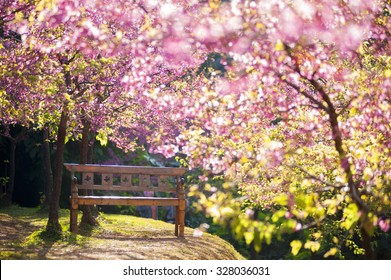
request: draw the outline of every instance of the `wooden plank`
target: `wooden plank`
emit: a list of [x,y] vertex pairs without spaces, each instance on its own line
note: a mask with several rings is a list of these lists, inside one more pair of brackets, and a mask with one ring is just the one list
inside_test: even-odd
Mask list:
[[121,174],[121,183],[120,187],[128,187],[132,186],[132,178],[130,174]]
[[123,205],[146,206],[179,206],[179,199],[175,198],[167,198],[145,197],[125,197],[103,196],[79,196],[79,205]]
[[102,183],[101,181],[102,186],[112,186],[113,182],[113,174],[102,174]]
[[151,184],[150,180],[150,176],[148,175],[140,175],[139,179],[140,181],[139,180],[140,187],[145,188],[149,188]]
[[178,176],[183,176],[187,169],[185,168],[161,167],[139,166],[112,165],[83,164],[65,163],[64,165],[68,171],[73,172],[94,172],[98,173],[127,174],[155,175]]
[[142,192],[147,190],[151,190],[155,192],[170,192],[175,193],[178,191],[174,188],[167,188],[159,187],[151,189],[146,189],[145,187],[135,186],[129,186],[113,185],[109,186],[95,185],[88,186],[90,185],[78,185],[78,189],[94,190],[111,191],[128,191],[133,192],[131,191],[138,192]]
[[169,177],[167,176],[159,176],[158,179],[158,188],[169,188]]
[[93,180],[94,176],[93,178],[93,173],[83,173],[82,178],[82,184],[87,186],[91,186],[93,185],[93,181],[95,180]]

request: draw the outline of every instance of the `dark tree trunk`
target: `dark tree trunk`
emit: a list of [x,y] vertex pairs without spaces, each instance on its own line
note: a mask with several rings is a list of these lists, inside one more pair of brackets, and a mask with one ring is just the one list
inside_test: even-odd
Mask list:
[[[94,149],[95,138],[95,134],[94,132],[90,132],[91,136],[90,137],[90,141],[88,147],[88,163],[93,163],[94,161],[93,155]],[[99,212],[97,207],[96,206],[92,206],[94,207],[91,207],[92,215],[95,219],[96,218],[99,216]],[[89,194],[93,195],[91,190]],[[97,223],[99,222],[95,220]]]
[[[89,151],[89,137],[90,123],[84,119],[83,124],[82,138],[81,145],[81,155],[80,164],[85,164],[89,163],[89,155],[88,157]],[[82,207],[83,216],[82,214],[81,224],[86,224],[94,226],[99,224],[98,223],[93,216],[93,210],[94,206],[92,206],[86,205]],[[82,195],[89,195],[90,190],[81,190]]]
[[62,112],[59,126],[58,131],[56,149],[55,176],[54,175],[52,198],[50,202],[49,215],[47,226],[47,230],[60,232],[62,231],[61,226],[59,223],[59,204],[61,192],[62,179],[63,171],[63,157],[65,144],[67,124],[68,120],[68,109],[65,104]]
[[[311,80],[311,82],[314,87],[321,95],[323,100],[327,105],[326,112],[329,116],[329,121],[334,142],[335,148],[339,155],[340,164],[347,178],[347,182],[349,189],[350,194],[352,199],[362,214],[363,220],[365,223],[365,220],[368,216],[369,212],[368,208],[364,201],[361,199],[359,191],[353,177],[352,168],[343,145],[342,133],[340,129],[340,125],[338,119],[338,115],[336,110],[329,96],[323,88],[317,81]],[[374,254],[373,249],[371,245],[371,235],[367,231],[361,223],[361,233],[362,243],[365,250],[365,254],[367,259],[374,259]]]
[[49,127],[45,127],[43,131],[43,151],[44,161],[45,183],[45,199],[42,205],[43,209],[49,209],[50,201],[52,201],[53,183],[53,174],[51,164],[51,155],[50,151],[49,134]]
[[365,253],[366,259],[371,260],[373,260],[375,257],[371,243],[372,238],[371,237],[365,229],[363,226],[361,229],[361,235],[363,247],[365,249]]
[[[61,232],[62,230],[61,226],[59,223],[59,208],[62,183],[63,168],[64,160],[64,152],[68,121],[68,109],[69,111],[68,103],[69,101],[65,99],[64,102],[59,125],[57,134],[56,153],[55,170],[53,184],[53,189],[51,197],[49,212],[49,217],[48,222],[46,226],[47,230]],[[58,57],[59,61],[63,67],[63,71],[66,90],[68,95],[74,95],[75,91],[72,88],[72,78],[71,73],[69,69],[69,65],[76,56],[74,55],[72,58],[64,57],[60,55]]]
[[87,164],[88,162],[88,147],[89,137],[90,123],[87,121],[83,121],[82,139],[81,143],[81,147],[80,154],[81,152],[80,164]]
[[91,132],[90,135],[91,133],[90,141],[88,147],[88,163],[93,163],[93,157],[94,145],[95,133]]
[[15,139],[8,138],[10,141],[10,148],[9,153],[10,151],[9,170],[9,178],[8,183],[5,194],[4,195],[1,200],[1,205],[5,207],[12,205],[12,201],[14,188],[15,180],[16,165],[15,160],[16,160],[15,156],[16,150],[16,143]]
[[11,128],[7,125],[4,130],[3,136],[7,138],[10,142],[10,148],[9,152],[10,156],[9,161],[9,181],[7,186],[5,195],[1,198],[1,202],[0,205],[5,206],[10,206],[12,203],[13,194],[14,190],[15,183],[16,165],[16,151],[17,143],[21,141],[25,136],[27,132],[27,128],[23,127],[21,131],[18,133],[16,137],[11,136],[10,129]]

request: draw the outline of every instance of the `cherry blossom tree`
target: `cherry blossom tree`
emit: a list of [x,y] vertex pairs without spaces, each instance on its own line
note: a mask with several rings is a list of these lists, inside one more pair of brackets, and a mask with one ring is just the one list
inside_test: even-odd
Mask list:
[[[14,30],[10,27],[10,23],[18,19],[22,13],[30,11],[32,7],[32,1],[3,1],[0,5],[1,16],[0,21],[0,111],[1,128],[0,134],[10,141],[10,160],[9,183],[5,195],[2,199],[3,204],[7,205],[12,203],[12,196],[14,187],[15,169],[15,152],[17,143],[24,139],[28,130],[32,127],[34,120],[41,108],[42,102],[42,96],[40,92],[43,88],[44,81],[40,89],[37,85],[40,70],[43,66],[42,57],[38,52],[21,48],[21,36]],[[12,129],[15,123],[23,127],[19,130]],[[11,134],[16,131],[16,135]]]
[[[373,257],[371,237],[375,229],[389,230],[390,156],[390,90],[389,1],[333,1],[329,0],[259,1],[159,1],[59,0],[54,2],[36,1],[33,10],[15,12],[14,31],[20,35],[24,46],[45,55],[57,71],[56,91],[64,101],[58,103],[59,121],[57,137],[56,191],[61,187],[62,146],[70,128],[82,129],[81,120],[86,118],[101,140],[111,139],[124,148],[130,147],[125,139],[140,135],[151,145],[151,151],[160,152],[169,157],[179,153],[187,155],[187,164],[192,168],[201,167],[207,174],[222,174],[226,181],[223,188],[234,189],[237,185],[251,204],[273,212],[266,221],[252,215],[251,209],[244,211],[240,201],[209,186],[210,196],[199,194],[201,203],[216,222],[230,223],[235,233],[260,250],[261,244],[286,232],[320,228],[330,219],[336,227],[347,232],[350,242],[354,234],[359,234],[367,258]],[[296,254],[302,249],[318,251],[323,232],[292,242],[292,253]],[[219,67],[199,72],[199,66],[217,52]],[[324,253],[325,257],[337,254],[342,241],[335,241],[335,247]],[[59,219],[53,215],[49,223]]]
[[[235,232],[249,243],[254,242],[259,250],[263,241],[269,242],[273,232],[277,235],[288,230],[292,231],[319,226],[330,216],[343,215],[339,226],[352,234],[358,230],[366,256],[372,259],[373,253],[370,241],[375,225],[385,231],[389,230],[390,214],[389,196],[390,190],[389,147],[390,99],[389,44],[386,39],[389,35],[389,3],[381,1],[364,2],[352,1],[233,1],[223,3],[210,2],[204,19],[193,28],[210,31],[204,38],[198,38],[197,42],[207,48],[226,54],[234,62],[226,63],[227,74],[223,76],[212,72],[213,78],[206,79],[203,87],[192,89],[191,85],[172,94],[167,90],[154,98],[164,107],[169,99],[170,106],[179,107],[178,119],[188,119],[190,124],[171,141],[162,143],[159,149],[171,155],[174,150],[188,155],[188,164],[193,167],[199,166],[214,173],[223,173],[232,185],[238,185],[252,203],[266,207],[277,205],[283,208],[274,213],[272,221],[244,222],[248,217],[237,218],[241,207],[226,206],[216,194],[207,199],[201,194],[210,215],[235,225]],[[297,254],[301,248],[317,251],[320,245],[318,240],[309,238],[304,244],[298,240],[292,242],[292,253]],[[194,40],[197,33],[181,35],[181,40]],[[338,243],[325,256],[336,254],[340,248]]]
[[[15,5],[25,5],[24,1],[8,1],[4,8],[10,15],[10,19],[7,23],[7,28],[19,36],[24,52],[34,52],[38,54],[41,72],[31,76],[37,79],[47,76],[51,77],[50,81],[44,83],[38,82],[33,85],[47,87],[38,100],[42,110],[20,111],[22,116],[29,118],[38,127],[48,123],[55,124],[52,130],[56,135],[56,162],[48,225],[50,229],[59,230],[58,213],[61,185],[64,143],[70,138],[86,137],[88,129],[97,133],[97,138],[104,144],[109,138],[125,149],[133,149],[136,141],[127,139],[146,138],[151,131],[142,127],[157,127],[159,120],[165,119],[167,124],[171,121],[162,111],[155,114],[153,107],[144,106],[148,102],[143,92],[151,85],[157,83],[164,84],[182,74],[187,65],[171,63],[167,68],[165,60],[173,53],[164,53],[158,43],[163,38],[153,38],[159,35],[154,26],[158,24],[157,17],[166,8],[158,9],[156,3],[142,2],[116,1],[49,1],[28,1],[28,9],[13,9]],[[24,90],[20,86],[19,93],[34,98],[30,93],[36,89],[30,83]],[[22,55],[15,55],[23,68],[29,65],[28,59]],[[8,96],[13,95],[9,90],[5,90]],[[51,113],[55,113],[54,117],[47,118]],[[25,104],[31,104],[25,99]],[[19,116],[16,121],[21,122]]]

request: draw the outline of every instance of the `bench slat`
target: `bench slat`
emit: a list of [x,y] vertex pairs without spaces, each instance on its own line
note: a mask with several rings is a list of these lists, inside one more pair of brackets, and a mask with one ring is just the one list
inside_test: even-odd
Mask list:
[[102,174],[102,178],[101,185],[105,186],[109,186],[113,184],[113,174]]
[[160,176],[158,175],[167,176],[180,176],[184,175],[187,170],[186,168],[159,167],[124,166],[108,165],[102,165],[84,164],[86,165],[79,164],[65,163],[64,165],[68,171],[73,172],[87,172],[119,174],[130,174],[149,175],[153,175]]
[[87,186],[91,186],[93,185],[94,177],[93,173],[83,173],[82,179],[83,185]]
[[163,192],[171,192],[176,193],[176,189],[175,187],[169,188],[171,187],[149,187],[131,186],[111,185],[77,185],[78,189],[94,190],[111,191],[119,191],[142,192],[146,191]]
[[123,205],[146,206],[179,206],[179,199],[175,198],[165,198],[143,197],[130,197],[108,196],[79,196],[78,199],[79,205]]
[[139,180],[140,187],[148,188],[149,187],[151,182],[150,177],[149,175],[140,175],[139,179],[140,181]]
[[127,187],[132,186],[132,176],[129,174],[121,174],[121,187]]
[[159,176],[158,181],[158,187],[161,188],[168,188],[169,186],[168,178],[170,177],[167,176]]

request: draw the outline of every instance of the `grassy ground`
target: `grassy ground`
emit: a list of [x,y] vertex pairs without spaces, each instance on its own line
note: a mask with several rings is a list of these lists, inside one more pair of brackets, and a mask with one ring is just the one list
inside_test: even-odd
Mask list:
[[178,238],[174,236],[174,225],[159,221],[124,215],[103,214],[99,219],[100,226],[82,228],[77,236],[68,232],[69,224],[69,210],[60,210],[60,222],[63,228],[63,233],[59,235],[48,234],[44,229],[47,221],[47,214],[41,212],[35,208],[24,208],[14,206],[0,210],[0,259],[89,259],[97,260],[124,259],[140,260],[167,259],[183,259],[187,260],[198,259],[204,260],[209,259],[223,260],[243,258],[230,244],[218,237],[207,234],[197,237],[193,237],[193,229],[185,228],[185,238]]

